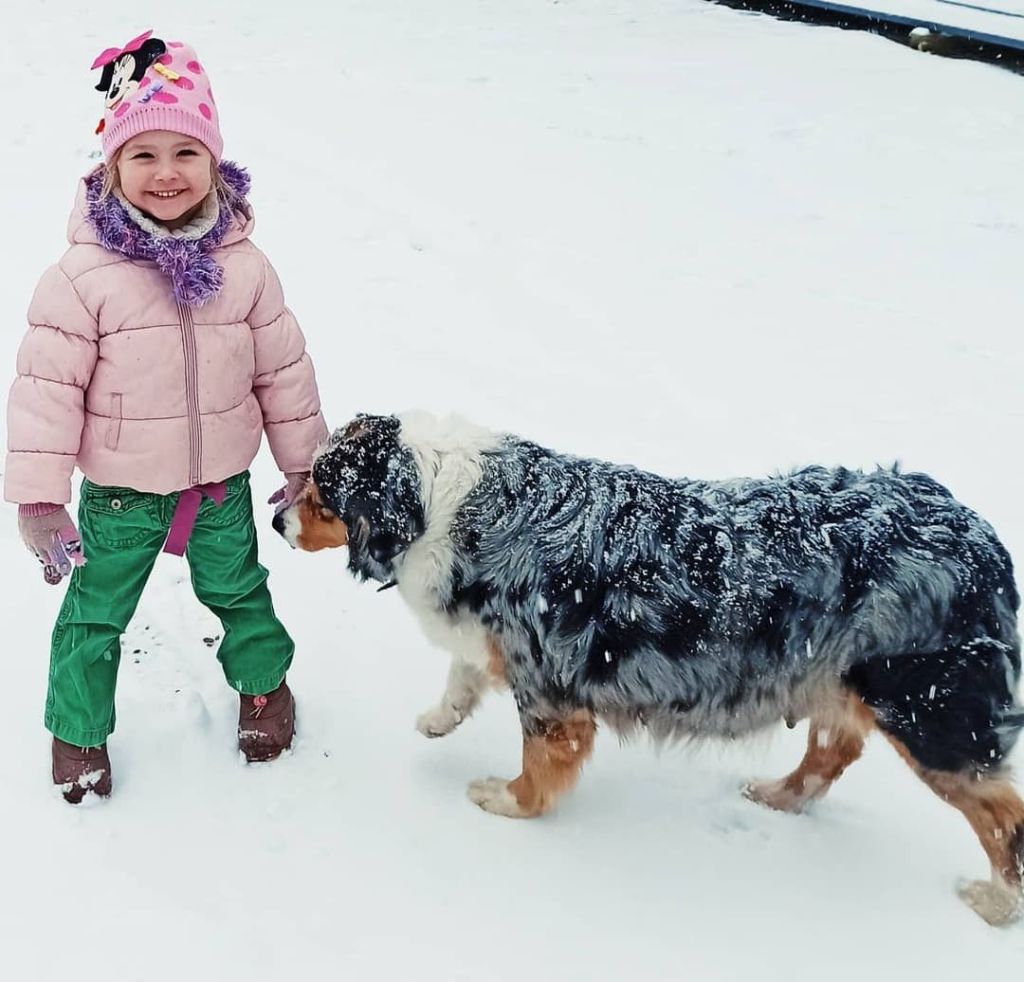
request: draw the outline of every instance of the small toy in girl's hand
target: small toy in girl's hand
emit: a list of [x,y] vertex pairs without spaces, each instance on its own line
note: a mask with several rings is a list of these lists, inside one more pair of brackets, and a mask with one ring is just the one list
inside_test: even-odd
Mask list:
[[275,516],[287,508],[298,496],[304,489],[309,479],[309,474],[305,472],[290,472],[285,475],[287,481],[286,485],[279,489],[268,499],[267,503],[275,506]]
[[49,584],[54,585],[60,582],[63,577],[70,574],[73,567],[85,565],[86,561],[77,529],[72,525],[67,525],[54,532],[51,548],[43,554],[36,554],[43,567],[44,580]]
[[266,503],[277,506],[275,509],[275,514],[287,507],[289,503],[287,500],[286,487],[282,487],[272,494],[268,499]]

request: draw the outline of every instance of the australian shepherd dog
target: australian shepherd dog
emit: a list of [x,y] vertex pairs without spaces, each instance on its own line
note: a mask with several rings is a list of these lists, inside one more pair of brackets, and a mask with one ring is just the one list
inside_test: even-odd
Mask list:
[[798,812],[825,792],[860,755],[867,734],[877,727],[924,783],[967,818],[991,862],[992,879],[963,883],[960,895],[991,924],[1009,923],[1024,910],[1024,803],[1009,782],[1006,759],[1024,723],[1016,694],[1021,674],[1021,645],[1015,622],[1019,601],[1010,558],[990,526],[926,474],[811,467],[782,476],[721,482],[665,478],[633,468],[564,455],[507,434],[496,434],[453,419],[361,415],[331,437],[314,459],[309,487],[273,524],[293,546],[309,550],[348,544],[348,567],[359,577],[398,587],[431,640],[452,654],[445,694],[417,723],[424,735],[443,736],[469,716],[488,687],[508,685],[517,704],[523,735],[522,773],[512,780],[491,778],[470,783],[469,797],[486,811],[519,818],[541,815],[572,786],[592,749],[598,719],[621,734],[644,729],[656,738],[737,737],[786,721],[810,720],[806,755],[791,775],[746,786],[747,797],[771,808]]

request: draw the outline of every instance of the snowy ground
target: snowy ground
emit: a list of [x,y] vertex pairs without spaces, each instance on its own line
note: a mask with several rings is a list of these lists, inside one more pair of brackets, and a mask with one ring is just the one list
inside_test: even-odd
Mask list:
[[[935,474],[994,524],[1019,562],[1024,562],[1022,267],[1024,260],[1024,79],[983,65],[931,58],[873,37],[774,21],[691,0],[363,2],[221,4],[188,0],[144,13],[93,3],[22,0],[3,16],[0,74],[5,131],[0,362],[10,377],[34,279],[59,253],[76,177],[90,166],[101,102],[86,69],[96,53],[149,27],[193,41],[214,77],[229,155],[253,168],[259,235],[306,330],[332,424],[360,410],[450,409],[561,448],[696,477],[758,474],[814,461],[865,467],[894,460]],[[1018,977],[1024,964],[1024,928],[990,930],[953,896],[956,877],[985,873],[985,859],[964,820],[921,786],[879,740],[812,815],[795,818],[761,811],[737,794],[745,778],[783,773],[799,759],[805,732],[778,732],[744,746],[658,754],[604,735],[577,791],[549,818],[521,824],[480,813],[463,794],[470,778],[517,772],[520,735],[509,698],[495,696],[454,736],[430,743],[413,731],[413,717],[440,693],[447,661],[426,646],[395,592],[379,594],[346,578],[342,554],[293,555],[265,524],[262,546],[279,610],[300,646],[290,681],[298,694],[301,738],[287,760],[247,769],[233,750],[234,700],[204,639],[218,627],[192,597],[181,561],[161,562],[126,639],[112,756],[117,790],[110,802],[76,811],[55,798],[48,781],[48,737],[41,724],[50,628],[59,602],[22,550],[7,506],[1,603],[7,638],[0,786],[0,969],[7,980],[177,979],[676,980]],[[261,495],[277,485],[265,450],[253,471]]]

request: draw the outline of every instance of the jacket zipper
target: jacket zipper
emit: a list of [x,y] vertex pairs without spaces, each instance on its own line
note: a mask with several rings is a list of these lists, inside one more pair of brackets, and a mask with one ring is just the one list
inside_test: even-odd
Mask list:
[[200,417],[198,403],[198,374],[194,324],[190,308],[186,304],[177,303],[182,336],[185,366],[185,388],[189,435],[189,485],[194,486],[200,483],[200,475],[202,454]]

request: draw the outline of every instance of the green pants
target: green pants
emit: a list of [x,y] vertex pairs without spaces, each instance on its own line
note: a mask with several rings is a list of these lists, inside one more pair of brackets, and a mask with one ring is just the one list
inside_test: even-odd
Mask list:
[[[55,736],[76,746],[102,745],[115,726],[114,696],[120,656],[120,638],[133,614],[168,531],[179,494],[161,495],[95,485],[85,480],[80,493],[79,526],[86,564],[74,569],[53,633],[45,725]],[[228,479],[226,499],[220,506],[204,497],[186,551],[196,597],[220,619],[224,633],[217,655],[230,687],[250,695],[273,691],[282,680],[293,656],[294,644],[274,613],[263,566],[259,565],[248,472]]]

